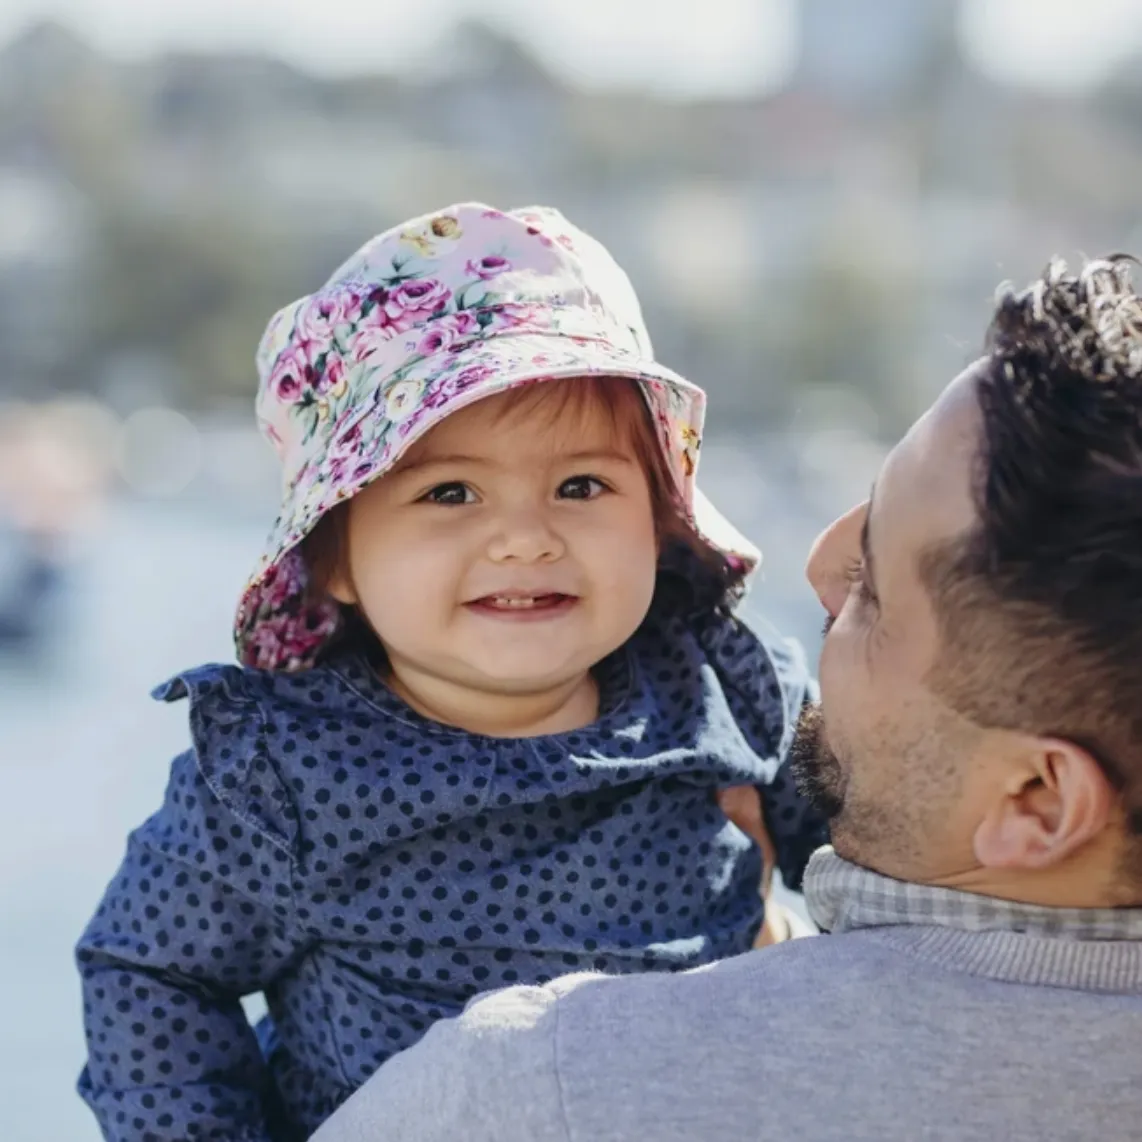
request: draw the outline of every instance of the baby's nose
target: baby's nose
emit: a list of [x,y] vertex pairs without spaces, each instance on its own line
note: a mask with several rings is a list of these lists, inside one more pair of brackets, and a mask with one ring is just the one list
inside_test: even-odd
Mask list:
[[541,562],[559,558],[563,554],[564,546],[558,534],[542,511],[528,510],[513,513],[502,520],[489,544],[488,553],[493,561]]

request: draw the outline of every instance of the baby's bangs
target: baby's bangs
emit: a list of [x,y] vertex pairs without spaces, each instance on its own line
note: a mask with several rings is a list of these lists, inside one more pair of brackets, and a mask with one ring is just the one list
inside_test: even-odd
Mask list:
[[587,377],[532,382],[507,392],[500,401],[497,419],[525,419],[548,430],[558,427],[573,433],[592,411],[602,409],[614,434],[612,442],[618,446],[636,447],[640,439],[657,449],[650,414],[637,382],[628,378],[587,376]]

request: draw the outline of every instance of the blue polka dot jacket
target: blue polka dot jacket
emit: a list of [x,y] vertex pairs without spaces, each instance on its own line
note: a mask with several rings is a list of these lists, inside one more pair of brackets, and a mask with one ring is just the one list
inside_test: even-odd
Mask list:
[[[633,639],[599,667],[601,715],[584,730],[536,739],[489,739],[425,721],[396,698],[360,652],[348,647],[306,673],[277,674],[230,666],[206,666],[180,675],[155,691],[158,698],[188,701],[193,748],[175,760],[162,808],[130,836],[126,856],[78,946],[89,1057],[79,1087],[108,1139],[118,1142],[292,1142],[308,1137],[386,1058],[416,1042],[435,1020],[456,1014],[478,991],[588,969],[617,973],[690,968],[749,949],[761,923],[759,851],[719,810],[717,788],[751,782],[763,788],[766,817],[786,883],[797,887],[810,852],[827,839],[824,826],[797,794],[782,764],[809,682],[799,649],[776,640],[764,644],[740,621],[717,612],[697,620],[656,606]],[[251,1029],[239,1000],[262,991],[270,1015]]]

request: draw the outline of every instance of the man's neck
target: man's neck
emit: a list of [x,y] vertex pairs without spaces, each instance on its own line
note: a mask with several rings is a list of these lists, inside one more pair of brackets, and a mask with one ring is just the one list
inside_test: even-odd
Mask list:
[[[1039,947],[1049,968],[1052,954],[1043,950],[1043,939],[1103,943],[1128,941],[1142,946],[1142,907],[1092,907],[1088,902],[1072,907],[1001,898],[953,887],[893,879],[840,857],[829,845],[814,852],[804,875],[804,894],[811,917],[824,930],[836,935],[863,929],[906,929],[943,930],[935,942],[947,952],[953,931],[966,938],[959,948],[969,961],[967,970],[978,971],[980,954],[991,957],[1007,978],[1016,978],[1030,966],[1026,958],[1029,948]],[[1003,942],[1003,933],[1029,937],[1026,941]],[[1142,967],[1135,966],[1135,975],[1142,980]],[[972,936],[989,933],[982,943]],[[1068,962],[1065,954],[1058,966]]]
[[1015,902],[1061,908],[1099,908],[1134,907],[1142,905],[1142,891],[1130,883],[1121,868],[1121,857],[1117,847],[1094,841],[1065,861],[1042,869],[974,867],[932,878],[926,881],[934,885]]
[[1142,894],[1130,890],[1119,881],[1105,875],[1092,876],[1087,870],[1073,869],[1042,871],[979,868],[968,872],[930,879],[929,884],[1009,901],[1060,908],[1097,908],[1136,907],[1142,904]]
[[950,861],[945,853],[939,861],[919,858],[919,853],[905,857],[899,854],[850,851],[842,835],[835,836],[833,842],[838,856],[896,880],[954,890],[1008,901],[1048,907],[1090,909],[1142,906],[1142,889],[1125,873],[1122,847],[1109,833],[1092,841],[1064,861],[1042,868],[982,866],[968,845]]

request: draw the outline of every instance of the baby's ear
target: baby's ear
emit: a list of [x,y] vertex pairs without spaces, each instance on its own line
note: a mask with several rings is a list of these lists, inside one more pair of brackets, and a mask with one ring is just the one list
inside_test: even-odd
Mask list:
[[355,606],[359,601],[357,593],[350,577],[342,567],[337,567],[329,576],[325,585],[325,592],[337,602],[346,605]]
[[347,504],[340,504],[323,516],[302,543],[302,553],[311,586],[316,593],[328,595],[339,603],[354,605],[359,601],[347,568]]

